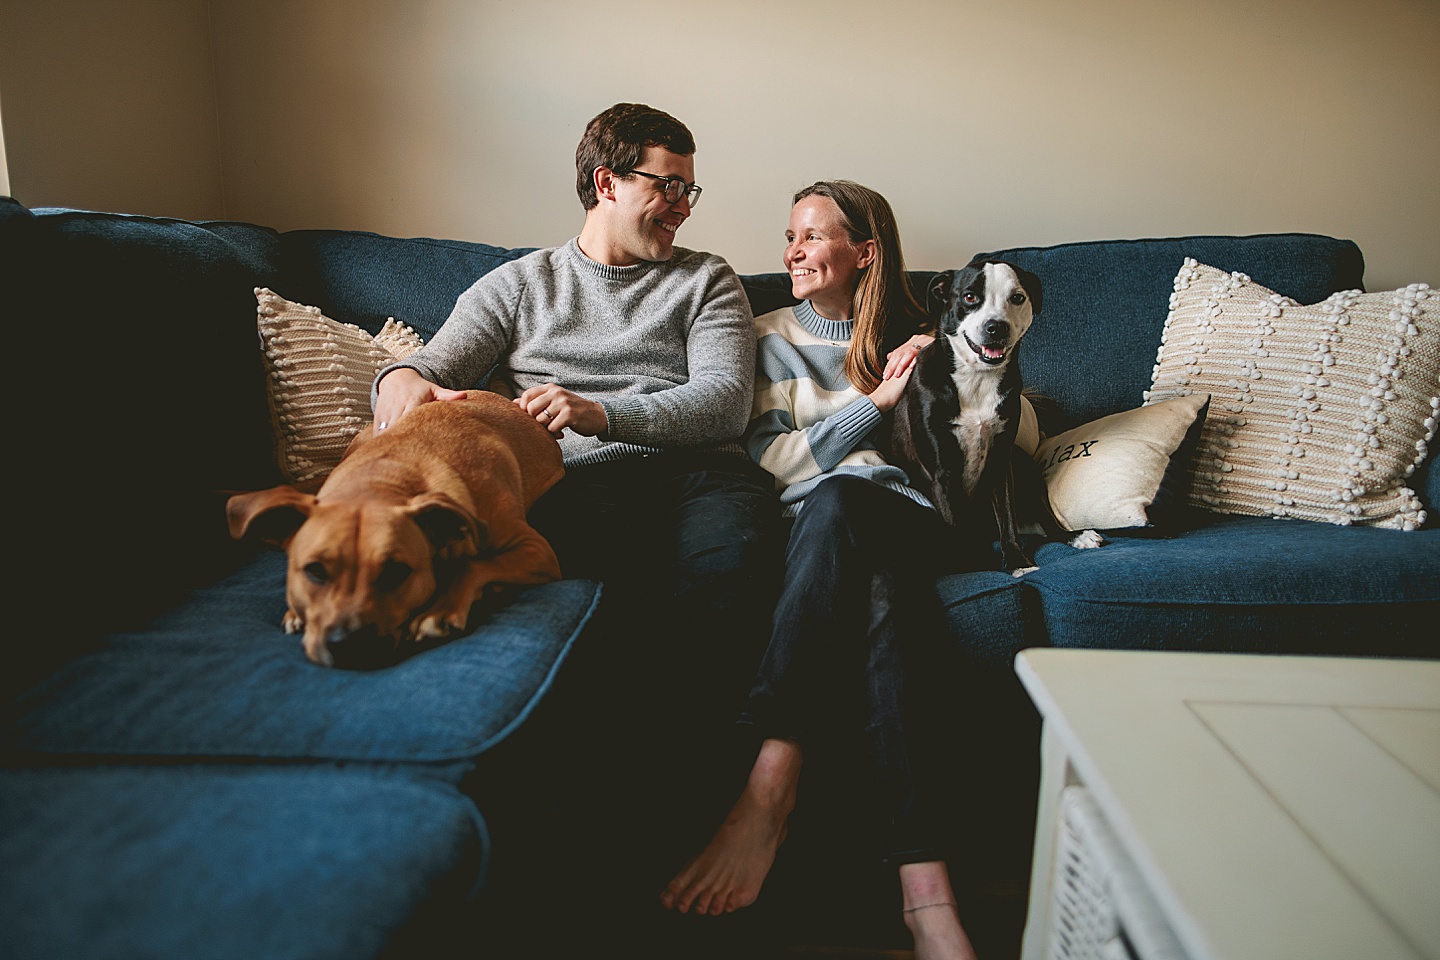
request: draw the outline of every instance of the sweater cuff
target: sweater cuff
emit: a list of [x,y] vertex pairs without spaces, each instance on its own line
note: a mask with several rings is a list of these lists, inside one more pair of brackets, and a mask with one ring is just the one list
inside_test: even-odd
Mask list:
[[607,420],[607,426],[604,432],[598,435],[599,440],[613,442],[640,442],[634,440],[635,435],[643,430],[648,422],[642,405],[638,400],[625,398],[599,400]]
[[872,400],[867,396],[862,396],[832,416],[830,422],[843,438],[851,442],[852,447],[872,431],[881,421],[882,415]]

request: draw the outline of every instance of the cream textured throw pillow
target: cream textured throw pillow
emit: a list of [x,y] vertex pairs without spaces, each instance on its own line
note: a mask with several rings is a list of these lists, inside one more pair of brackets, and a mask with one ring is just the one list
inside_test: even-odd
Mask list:
[[319,308],[290,302],[266,288],[256,288],[258,324],[268,381],[268,392],[280,470],[291,484],[322,479],[334,468],[356,434],[371,419],[370,388],[379,369],[416,351],[424,343],[414,331],[390,318],[375,337],[356,325],[341,323],[324,316]]
[[1183,504],[1191,475],[1191,461],[1208,398],[1202,393],[1107,416],[1042,441],[1034,456],[1043,471],[1052,507],[1063,528],[1070,531],[1123,529],[1152,526],[1162,520],[1164,508]]
[[1262,287],[1243,274],[1224,272],[1188,258],[1177,275],[1147,404],[1200,392],[1213,397],[1197,457],[1192,503],[1215,512],[1295,518],[1413,530],[1426,520],[1420,499],[1404,484],[1425,457],[1440,414],[1440,295],[1422,283],[1383,293],[1341,292],[1320,303],[1306,306]]

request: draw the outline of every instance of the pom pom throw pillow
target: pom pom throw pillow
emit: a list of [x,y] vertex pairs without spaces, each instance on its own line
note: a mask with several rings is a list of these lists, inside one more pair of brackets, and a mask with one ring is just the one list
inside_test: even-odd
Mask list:
[[257,288],[257,323],[262,345],[278,465],[288,482],[302,484],[323,479],[334,468],[356,434],[371,420],[370,388],[380,369],[422,347],[420,335],[391,317],[375,337],[356,325],[341,323],[324,316],[319,308],[293,303],[265,288]]
[[1422,283],[1378,293],[1339,292],[1319,304],[1305,305],[1261,287],[1244,274],[1228,273],[1187,258],[1176,278],[1147,404],[1204,392],[1212,397],[1197,456],[1192,504],[1217,512],[1416,529],[1426,520],[1422,502],[1405,483],[1426,457],[1440,413],[1440,295]]

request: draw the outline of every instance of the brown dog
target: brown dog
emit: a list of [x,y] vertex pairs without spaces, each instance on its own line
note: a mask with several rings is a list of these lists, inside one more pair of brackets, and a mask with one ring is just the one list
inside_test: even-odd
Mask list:
[[491,587],[549,582],[561,578],[558,562],[550,544],[526,522],[526,512],[565,473],[555,437],[513,403],[493,393],[471,390],[463,400],[429,402],[413,410],[377,436],[366,426],[314,496],[287,485],[231,497],[226,505],[230,531],[236,539],[249,535],[280,545],[288,551],[286,633],[304,632],[305,654],[317,664],[367,665],[395,660],[402,640],[446,639],[465,630],[472,604]]

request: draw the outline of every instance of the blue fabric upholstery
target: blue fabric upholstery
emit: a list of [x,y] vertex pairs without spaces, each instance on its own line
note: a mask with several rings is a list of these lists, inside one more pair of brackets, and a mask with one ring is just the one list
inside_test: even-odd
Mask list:
[[520,724],[549,687],[556,671],[595,609],[600,587],[591,581],[569,580],[525,589],[496,609],[471,634],[379,671],[321,669],[305,659],[298,638],[283,634],[285,556],[278,551],[262,554],[235,575],[203,590],[144,630],[108,636],[97,651],[69,663],[17,702],[17,715],[7,726],[8,747],[24,752],[129,756],[312,758],[398,762],[457,761],[478,756]]
[[334,319],[358,325],[375,334],[390,316],[412,327],[428,342],[447,318],[458,296],[480,277],[501,264],[525,255],[533,248],[503,249],[485,244],[424,238],[402,239],[361,232],[312,230],[288,232],[280,238],[286,273],[286,288],[275,291],[292,300],[318,306]]
[[[66,384],[103,392],[107,413],[119,423],[160,415],[168,429],[157,434],[132,430],[92,433],[86,455],[94,458],[94,443],[127,455],[122,462],[162,464],[173,486],[248,488],[266,485],[275,475],[262,379],[258,378],[254,287],[274,284],[279,278],[279,238],[275,231],[248,224],[191,222],[137,216],[42,209],[28,242],[34,245],[36,270],[26,280],[46,307],[46,329],[84,347],[63,352],[65,368],[45,371]],[[204,403],[177,403],[175,386],[203,370]],[[56,390],[56,400],[66,407],[81,404]]]
[[1247,237],[1198,237],[1062,244],[1051,247],[1012,248],[977,255],[976,260],[1005,260],[1037,274],[1043,285],[1043,306],[1024,342],[1020,356],[1025,386],[1057,400],[1076,424],[1138,406],[1150,382],[1175,276],[1187,256],[1223,270],[1245,272],[1265,287],[1305,303],[1314,303],[1339,290],[1363,288],[1363,259],[1355,243],[1302,233]]
[[1223,517],[1171,538],[1118,538],[1096,551],[1075,551],[1062,544],[1048,544],[1036,553],[1041,569],[1025,577],[1027,586],[1038,591],[1049,641],[1054,646],[1175,649],[1308,654],[1440,657],[1440,545],[1440,531],[1404,532],[1287,520]]
[[[10,318],[37,339],[58,344],[45,364],[19,363],[12,369],[13,396],[44,397],[43,414],[18,418],[18,448],[26,451],[27,472],[47,501],[62,508],[22,513],[12,531],[35,551],[10,586],[38,612],[65,611],[64,629],[39,644],[40,667],[21,671],[28,680],[49,666],[49,657],[74,653],[77,639],[143,621],[178,600],[186,590],[233,568],[245,554],[226,533],[222,491],[263,487],[278,481],[256,336],[254,287],[277,280],[279,246],[276,231],[247,224],[199,224],[157,218],[54,210],[23,217],[8,200],[0,227],[0,262],[5,263],[6,285],[20,293]],[[91,572],[79,604],[73,580],[56,572],[75,570],[78,554]]]
[[947,627],[956,644],[964,648],[966,660],[999,673],[1008,674],[1018,651],[1044,642],[1044,631],[1037,610],[1028,602],[1022,581],[998,570],[998,558],[996,570],[972,572],[941,577],[936,584],[936,590],[944,604]]
[[415,927],[443,903],[455,912],[473,897],[483,876],[489,843],[486,826],[471,803],[450,784],[369,767],[320,765],[231,767],[201,764],[176,766],[13,769],[0,771],[0,952],[9,960],[73,960],[170,957],[192,960],[354,960],[428,933]]

